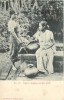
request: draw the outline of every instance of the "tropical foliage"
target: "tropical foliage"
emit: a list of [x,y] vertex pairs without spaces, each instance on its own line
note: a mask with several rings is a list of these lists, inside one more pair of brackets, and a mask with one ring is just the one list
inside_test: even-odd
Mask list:
[[[9,10],[12,9],[16,11],[14,12],[18,13],[17,20],[18,21],[19,21],[21,28],[21,33],[28,34],[31,36],[37,31],[38,25],[41,20],[46,20],[48,23],[50,27],[50,31],[51,30],[54,32],[55,40],[62,41],[63,35],[63,3],[64,2],[60,1],[55,0],[57,1],[50,0],[52,1],[48,0],[43,1],[45,0],[20,0],[23,1],[22,5],[20,5],[21,2],[17,4],[15,3],[16,5],[17,6],[13,6],[13,4],[14,2],[12,2],[8,10],[6,11],[0,7],[0,45],[1,43],[5,49],[6,45],[6,42],[7,44],[9,38],[7,37],[9,37],[9,33],[7,28],[7,24],[10,17]],[[1,41],[1,40],[3,37],[4,39]],[[2,42],[3,40],[4,42],[4,43]],[[0,46],[1,49],[1,45]]]

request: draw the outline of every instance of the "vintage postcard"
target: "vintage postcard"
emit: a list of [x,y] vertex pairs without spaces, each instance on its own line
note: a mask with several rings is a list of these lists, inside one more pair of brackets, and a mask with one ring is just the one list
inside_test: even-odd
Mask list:
[[0,0],[0,100],[64,100],[63,92],[64,86],[64,81],[63,58],[63,42],[64,38],[63,33],[63,19],[64,1],[62,0]]

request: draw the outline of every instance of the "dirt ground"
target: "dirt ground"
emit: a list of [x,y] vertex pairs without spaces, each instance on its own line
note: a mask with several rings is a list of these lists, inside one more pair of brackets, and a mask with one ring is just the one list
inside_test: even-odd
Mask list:
[[[9,57],[9,53],[8,52],[6,53],[0,53],[0,80],[6,80],[6,78],[11,67],[11,62]],[[33,78],[29,78],[25,76],[21,73],[17,76],[17,74],[15,80],[31,80],[36,79],[40,80],[38,79],[49,80],[63,80],[63,73],[59,73],[57,72],[51,75],[46,76],[42,74],[38,74],[37,76]],[[19,62],[17,62],[16,65],[17,68],[19,66]]]

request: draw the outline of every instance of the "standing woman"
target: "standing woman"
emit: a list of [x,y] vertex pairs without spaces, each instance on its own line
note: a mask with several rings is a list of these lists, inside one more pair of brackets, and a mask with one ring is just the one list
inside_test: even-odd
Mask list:
[[[18,23],[16,21],[16,16],[14,11],[10,11],[12,12],[10,13],[11,17],[8,23],[8,30],[10,33],[10,44],[11,42],[10,47],[10,57],[12,64],[12,73],[13,71],[15,73],[17,69],[15,66],[15,62],[17,59],[19,47],[19,45],[21,42],[20,35],[19,37],[20,31],[20,27]],[[13,77],[13,73],[11,74]],[[11,76],[10,75],[10,77],[11,77]]]

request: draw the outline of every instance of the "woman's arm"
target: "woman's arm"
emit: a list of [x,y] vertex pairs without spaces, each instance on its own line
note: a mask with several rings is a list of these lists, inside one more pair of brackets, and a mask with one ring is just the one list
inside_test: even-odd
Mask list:
[[46,48],[50,48],[54,46],[55,44],[53,33],[51,31],[50,37],[50,41],[45,43]]

